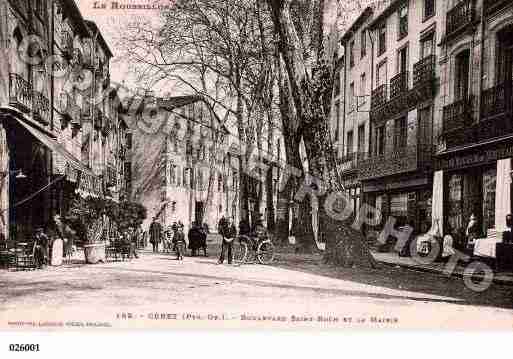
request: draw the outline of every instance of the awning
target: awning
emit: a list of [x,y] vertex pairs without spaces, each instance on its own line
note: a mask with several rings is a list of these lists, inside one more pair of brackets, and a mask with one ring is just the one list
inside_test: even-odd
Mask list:
[[19,119],[16,119],[20,125],[21,125],[28,131],[37,139],[52,151],[58,153],[64,158],[68,165],[81,172],[84,174],[91,176],[96,177],[92,171],[84,165],[72,154],[64,147],[54,139],[49,136],[43,132]]

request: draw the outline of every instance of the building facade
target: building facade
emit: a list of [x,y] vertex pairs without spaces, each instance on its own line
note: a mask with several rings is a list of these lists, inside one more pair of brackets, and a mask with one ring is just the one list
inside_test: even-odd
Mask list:
[[[512,212],[511,178],[513,96],[512,92],[513,56],[511,39],[513,34],[513,4],[507,1],[459,0],[444,2],[437,0],[403,0],[389,2],[383,8],[368,7],[341,38],[345,51],[339,62],[344,67],[340,94],[335,92],[333,118],[341,120],[343,124],[333,121],[332,129],[345,128],[335,132],[341,145],[339,166],[348,187],[353,185],[348,179],[357,177],[356,186],[361,186],[362,200],[381,210],[384,220],[390,215],[413,226],[418,234],[430,230],[453,234],[458,242],[464,239],[466,226],[472,214],[476,216],[482,237],[491,237],[505,230],[505,215]],[[361,78],[363,73],[369,73],[370,107],[361,109],[362,113],[354,113],[355,104],[361,96],[366,96]],[[362,59],[362,44],[367,46],[368,60]],[[367,121],[370,131],[354,129]],[[344,103],[345,110],[336,111],[337,103]],[[360,145],[358,132],[365,134]],[[366,41],[361,34],[366,31],[368,35]],[[359,148],[365,148],[361,155]]]
[[471,215],[476,216],[483,237],[506,230],[505,215],[512,212],[511,201],[512,113],[512,66],[513,4],[508,1],[450,1],[444,4],[445,20],[442,24],[444,36],[440,45],[442,55],[440,59],[440,97],[442,106],[440,110],[439,123],[440,146],[437,157],[438,180],[434,187],[442,200],[435,204],[445,232],[453,232],[462,236]]
[[[132,182],[131,195],[133,199],[142,203],[148,210],[147,226],[153,220],[157,220],[165,227],[179,221],[183,223],[186,232],[194,222],[207,224],[210,230],[216,231],[218,222],[222,215],[232,217],[237,223],[240,217],[238,193],[239,183],[239,171],[238,152],[231,149],[229,133],[201,98],[197,96],[163,98],[150,98],[142,100],[144,111],[134,113],[135,118],[130,129],[132,138],[129,163]],[[213,156],[217,156],[215,162],[211,162]],[[207,198],[210,192],[212,198]]]
[[0,56],[0,154],[2,225],[1,232],[5,239],[29,238],[36,227],[45,226],[53,214],[66,215],[72,197],[77,193],[83,196],[110,197],[117,201],[123,192],[125,184],[122,160],[122,139],[127,127],[118,115],[120,102],[115,91],[109,88],[109,64],[112,54],[96,25],[84,19],[73,0],[25,0],[21,1],[1,0],[0,5],[0,35],[2,56]]

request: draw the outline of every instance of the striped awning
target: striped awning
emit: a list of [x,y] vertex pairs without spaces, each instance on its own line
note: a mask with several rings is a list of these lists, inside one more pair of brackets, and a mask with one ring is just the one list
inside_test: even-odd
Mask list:
[[69,174],[69,169],[70,167],[84,174],[91,176],[96,177],[92,171],[87,167],[83,164],[71,153],[67,149],[54,139],[40,130],[28,124],[24,120],[16,119],[20,125],[26,129],[30,133],[38,140],[53,152],[58,153],[61,157],[66,163],[66,168],[68,168],[65,174]]

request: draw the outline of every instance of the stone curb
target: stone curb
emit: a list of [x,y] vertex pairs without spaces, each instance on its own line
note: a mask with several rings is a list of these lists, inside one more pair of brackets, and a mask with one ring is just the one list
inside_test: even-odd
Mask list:
[[[387,261],[380,260],[376,259],[377,262],[388,266],[399,266],[399,267],[422,272],[437,274],[447,277],[447,276],[442,269],[427,267],[420,265],[412,265],[403,263]],[[504,285],[513,286],[513,277],[510,279],[499,278],[495,274],[493,278],[493,283],[498,284]],[[463,272],[456,269],[450,276],[461,278],[465,276]],[[483,276],[478,276],[479,278],[483,278]]]

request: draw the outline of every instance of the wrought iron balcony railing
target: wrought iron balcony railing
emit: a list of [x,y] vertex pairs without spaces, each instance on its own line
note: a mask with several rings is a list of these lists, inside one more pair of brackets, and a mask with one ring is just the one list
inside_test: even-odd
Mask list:
[[421,84],[425,83],[434,79],[435,75],[435,55],[430,55],[421,60],[414,64],[413,69],[413,88]]
[[432,163],[433,146],[429,145],[410,145],[400,147],[387,151],[383,154],[377,155],[369,154],[368,158],[364,159],[358,161],[358,178],[361,180],[366,180],[394,175],[418,170],[427,166]]
[[387,100],[387,86],[388,85],[384,84],[371,91],[371,108],[373,109],[378,108],[386,104]]
[[484,0],[483,7],[484,5],[484,11],[486,15],[490,15],[502,9],[507,5],[511,4],[510,0]]
[[446,19],[446,35],[452,34],[472,22],[474,17],[474,5],[473,0],[462,0],[457,3],[452,9],[448,11]]
[[363,154],[360,154],[356,152],[352,152],[354,153],[349,153],[346,155],[337,159],[337,166],[340,172],[341,173],[342,173],[354,170],[357,168],[358,159],[363,158]]
[[50,123],[50,102],[46,96],[40,92],[34,91],[33,96],[33,110],[34,118],[38,121],[46,125]]
[[392,100],[400,96],[405,94],[408,90],[408,86],[409,72],[402,72],[393,77],[390,82],[390,100]]
[[442,123],[442,135],[446,135],[452,132],[462,130],[468,128],[472,125],[472,108],[470,99],[463,99],[446,106],[443,108]]
[[488,118],[506,113],[511,112],[513,103],[512,102],[512,81],[507,81],[498,85],[483,91],[482,94],[481,106],[481,111],[483,118]]
[[31,84],[20,75],[15,73],[9,73],[9,104],[25,112],[30,112],[32,107],[33,93]]

